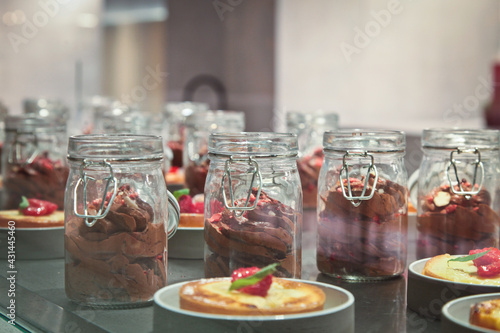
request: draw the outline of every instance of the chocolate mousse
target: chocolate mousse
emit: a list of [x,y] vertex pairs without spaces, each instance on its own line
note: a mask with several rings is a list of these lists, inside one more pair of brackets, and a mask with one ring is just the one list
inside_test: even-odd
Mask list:
[[42,199],[57,204],[59,210],[64,210],[64,197],[69,168],[63,164],[60,160],[54,161],[48,157],[48,152],[44,152],[36,157],[31,163],[25,164],[11,164],[5,167],[5,179],[3,179],[3,184],[6,198],[3,209],[17,209],[23,196],[30,198]]
[[[66,261],[65,269],[66,279],[66,294],[72,300],[92,306],[109,305],[117,305],[150,302],[155,292],[166,285],[166,253],[167,237],[163,223],[154,223],[154,212],[152,207],[140,198],[133,188],[129,185],[123,185],[119,189],[108,214],[103,219],[99,219],[92,227],[88,227],[83,218],[73,217],[67,221],[65,235]],[[100,208],[101,199],[97,199],[89,205],[89,214],[95,214],[96,209]]]
[[297,165],[301,181],[303,194],[303,208],[316,208],[317,202],[317,198],[318,180],[320,171],[323,161],[323,153],[322,148],[318,148],[320,149],[315,150],[313,154],[305,156],[301,158],[297,161]]
[[[233,270],[242,267],[249,267],[253,266],[262,267],[279,262],[275,276],[300,278],[301,269],[301,232],[302,216],[290,207],[268,196],[265,192],[261,191],[256,209],[245,211],[239,218],[234,211],[223,208],[205,221],[205,240],[208,250],[205,254],[205,277],[216,277],[229,276]],[[257,190],[253,189],[250,199],[250,205],[256,201]]]
[[168,146],[171,150],[173,154],[173,158],[171,162],[171,166],[181,168],[183,165],[183,143],[180,141],[168,141]]
[[[464,195],[454,193],[448,183],[435,188],[421,200],[421,211],[417,217],[418,238],[417,243],[417,258],[425,258],[445,253],[454,254],[465,254],[471,249],[490,247],[499,247],[499,233],[500,219],[498,215],[491,207],[491,194],[483,188],[476,194],[468,197]],[[463,191],[471,191],[474,187],[464,179],[461,183]],[[455,184],[455,192],[460,191],[459,186]]]
[[188,165],[185,169],[185,181],[186,185],[189,189],[189,193],[193,196],[197,194],[204,193],[205,182],[207,177],[209,166],[209,160],[205,159],[201,164],[197,164],[191,160]]
[[[340,183],[330,189],[326,194],[321,196],[322,204],[325,208],[319,213],[318,230],[317,257],[317,265],[319,270],[328,275],[350,279],[365,278],[385,278],[401,274],[405,270],[406,260],[407,222],[407,210],[406,205],[407,189],[396,183],[379,177],[373,197],[368,200],[362,200],[356,208],[352,202],[344,197]],[[360,196],[364,185],[364,179],[358,179],[350,178],[353,195]],[[371,174],[365,194],[371,193],[375,177]],[[346,192],[347,195],[347,181],[344,180]]]

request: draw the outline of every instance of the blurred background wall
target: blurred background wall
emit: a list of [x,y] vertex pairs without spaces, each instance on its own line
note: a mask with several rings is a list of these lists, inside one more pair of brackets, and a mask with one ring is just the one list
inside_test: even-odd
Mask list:
[[0,2],[0,99],[15,113],[20,112],[21,98],[43,96],[64,99],[76,113],[79,102],[95,94],[107,95],[142,105],[147,109],[159,112],[166,101],[178,101],[188,97],[197,101],[208,102],[212,108],[242,110],[247,113],[247,130],[283,130],[284,110],[314,110],[320,108],[339,112],[341,126],[399,128],[417,137],[424,127],[447,126],[484,127],[482,109],[491,97],[491,65],[499,50],[500,2],[493,0],[470,1],[466,0],[369,0],[351,1],[329,0],[214,0],[5,0]]

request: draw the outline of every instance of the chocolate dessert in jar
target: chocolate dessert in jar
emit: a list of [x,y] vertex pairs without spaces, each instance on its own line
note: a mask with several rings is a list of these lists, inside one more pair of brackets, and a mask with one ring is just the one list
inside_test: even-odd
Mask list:
[[86,306],[108,308],[134,307],[151,304],[155,292],[167,284],[167,241],[176,231],[179,220],[179,208],[174,197],[167,191],[162,172],[163,145],[161,137],[145,135],[82,135],[70,137],[68,149],[70,172],[67,185],[65,215],[65,291],[69,299]]
[[67,138],[66,133],[66,124],[59,119],[51,116],[43,117],[31,114],[8,116],[5,121],[5,137],[4,148],[2,152],[2,175],[3,181],[2,210],[13,210],[18,208],[23,196],[29,199],[39,199],[48,201],[57,205],[57,210],[64,210],[64,196],[68,172],[66,157]]
[[437,129],[423,130],[422,141],[423,158],[419,169],[417,215],[417,258],[425,258],[446,253],[453,254],[467,254],[470,250],[488,247],[498,247],[500,226],[498,194],[499,190],[499,151],[500,130]]
[[296,135],[288,133],[263,133],[212,133],[208,144],[210,164],[205,190],[205,225],[204,229],[205,245],[204,263],[206,277],[221,277],[230,276],[233,271],[239,268],[256,266],[261,268],[273,263],[280,263],[274,276],[299,278],[301,274],[302,194],[296,161],[298,149]]
[[334,132],[325,132],[323,141],[325,158],[320,174],[318,189],[319,193],[317,210],[318,220],[317,243],[317,267],[322,273],[347,280],[383,280],[401,275],[405,270],[407,254],[407,227],[408,223],[407,208],[407,174],[403,159],[405,152],[405,136],[403,132],[394,131],[353,129]]
[[299,146],[299,157],[297,162],[303,194],[303,209],[316,209],[318,193],[318,179],[324,156],[323,153],[323,135],[325,131],[334,131],[338,129],[338,115],[335,113],[330,113],[320,110],[310,113],[300,112],[287,112],[287,131],[293,133],[297,134]]
[[209,110],[204,112],[199,112],[186,118],[185,138],[183,154],[183,163],[185,170],[185,182],[191,196],[193,196],[204,192],[205,183],[209,167],[210,161],[208,157],[208,139],[210,134],[216,132],[240,132],[244,130],[245,124],[245,116],[244,112],[234,111],[224,111],[220,110],[214,111]]
[[186,101],[184,102],[170,102],[165,105],[164,114],[165,127],[167,132],[166,136],[168,139],[167,145],[172,151],[172,159],[171,166],[178,168],[183,168],[183,149],[185,138],[185,122],[187,117],[202,111],[208,111],[208,104]]

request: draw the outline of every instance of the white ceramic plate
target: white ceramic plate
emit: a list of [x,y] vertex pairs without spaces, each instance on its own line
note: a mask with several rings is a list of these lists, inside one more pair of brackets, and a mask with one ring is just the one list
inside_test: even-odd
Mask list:
[[473,325],[469,323],[469,317],[470,307],[474,304],[483,301],[500,298],[500,293],[493,293],[489,294],[475,295],[472,296],[462,297],[449,302],[442,308],[442,318],[441,316],[442,324],[442,333],[454,333],[497,332],[497,331]]
[[325,292],[326,298],[324,310],[300,314],[272,316],[235,316],[207,314],[180,309],[179,302],[179,290],[186,282],[179,283],[160,289],[154,296],[154,316],[153,323],[155,332],[202,332],[206,333],[217,332],[319,332],[331,332],[334,327],[336,332],[354,333],[354,296],[348,291],[342,288],[323,283],[313,281],[293,280],[307,283],[317,286]]
[[[64,258],[64,226],[58,227],[32,228],[15,228],[15,255],[16,259],[26,260],[35,259],[49,259]],[[8,228],[0,228],[0,259],[6,259],[8,254],[9,247],[8,240],[9,239]]]
[[203,259],[204,253],[204,228],[188,227],[179,227],[174,235],[168,241],[168,258],[187,259]]
[[408,308],[426,317],[435,317],[439,318],[441,314],[441,308],[448,302],[459,297],[480,294],[500,292],[500,286],[484,285],[448,281],[427,276],[422,274],[425,263],[431,258],[426,258],[414,262],[409,265],[408,274],[408,281],[407,302]]

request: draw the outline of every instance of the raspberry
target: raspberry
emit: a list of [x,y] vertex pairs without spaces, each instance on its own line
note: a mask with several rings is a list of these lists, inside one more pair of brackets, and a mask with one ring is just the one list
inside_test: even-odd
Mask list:
[[[238,290],[245,293],[264,297],[267,296],[268,291],[272,283],[272,274],[268,274],[264,279],[253,285],[247,286]],[[248,268],[241,268],[233,271],[232,276],[232,282],[236,281],[236,280],[250,276],[261,270],[257,267],[250,267]]]
[[204,203],[202,202],[194,202],[192,206],[192,213],[204,214]]
[[488,250],[490,250],[489,252],[482,256],[478,258],[473,260],[475,266],[477,267],[491,264],[500,261],[500,250],[496,248],[484,248],[482,249],[470,250],[468,255],[471,255],[484,252]]
[[478,266],[478,270],[477,272],[480,277],[492,277],[496,276],[500,274],[500,261],[497,261],[490,264],[481,266]]
[[193,209],[193,204],[191,196],[187,195],[183,195],[179,197],[178,201],[181,213],[192,213]]

